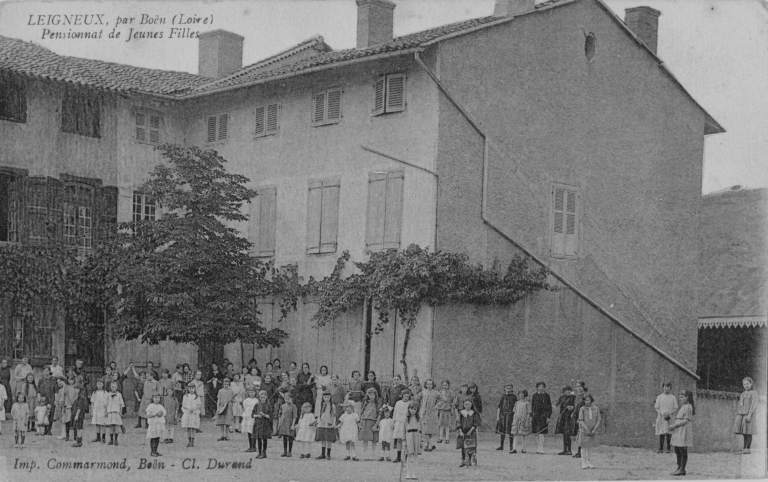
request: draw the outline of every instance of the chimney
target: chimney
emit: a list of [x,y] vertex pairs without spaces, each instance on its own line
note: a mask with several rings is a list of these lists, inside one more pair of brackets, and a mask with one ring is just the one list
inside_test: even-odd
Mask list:
[[199,63],[198,74],[205,77],[220,78],[230,74],[242,68],[243,46],[244,37],[231,32],[220,29],[203,33],[199,35]]
[[650,7],[644,6],[630,8],[625,10],[625,24],[655,55],[657,52],[658,26],[658,18],[661,12]]
[[535,0],[496,0],[494,11],[494,16],[507,17],[511,17],[524,14],[535,10]]
[[392,2],[388,0],[356,0],[358,8],[357,25],[357,48],[362,49],[387,42],[393,40],[393,11],[396,5]]

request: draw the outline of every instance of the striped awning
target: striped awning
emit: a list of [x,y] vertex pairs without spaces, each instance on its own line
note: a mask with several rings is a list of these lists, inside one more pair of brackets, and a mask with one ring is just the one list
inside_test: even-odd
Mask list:
[[724,316],[702,317],[698,318],[698,323],[699,329],[706,328],[740,328],[763,327],[768,326],[768,316],[764,315],[759,315],[755,316]]

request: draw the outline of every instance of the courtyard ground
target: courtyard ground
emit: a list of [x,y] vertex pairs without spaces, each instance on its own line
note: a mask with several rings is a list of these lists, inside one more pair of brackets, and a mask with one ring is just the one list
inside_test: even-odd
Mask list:
[[[197,435],[194,448],[186,448],[186,435],[178,428],[174,444],[160,444],[161,458],[151,458],[144,430],[128,428],[128,433],[120,436],[119,447],[89,442],[96,437],[94,429],[87,425],[83,448],[71,448],[72,442],[59,441],[53,436],[43,437],[28,433],[26,448],[22,450],[14,448],[11,422],[4,422],[0,444],[0,482],[49,481],[63,482],[97,481],[102,482],[182,480],[186,482],[205,481],[356,481],[400,481],[400,465],[389,462],[367,461],[343,461],[344,449],[336,443],[332,451],[333,461],[299,459],[297,446],[292,458],[282,458],[282,440],[275,438],[269,440],[268,459],[255,460],[252,454],[244,453],[248,442],[243,434],[230,434],[230,442],[216,442],[220,432],[211,420],[203,420],[203,433]],[[513,454],[495,450],[499,440],[490,433],[480,433],[477,468],[459,468],[460,456],[454,444],[441,444],[437,450],[422,455],[418,472],[420,481],[553,480],[617,480],[668,479],[676,464],[674,454],[659,454],[647,449],[606,446],[597,449],[592,461],[596,469],[582,471],[580,460],[555,454],[560,451],[560,436],[546,436],[545,455],[534,454],[534,441],[529,437],[527,454]],[[732,453],[690,453],[687,479],[731,479],[740,477],[751,457]],[[118,468],[85,470],[65,467],[70,462],[116,462]],[[232,468],[232,462],[241,462],[246,468]],[[135,418],[127,418],[126,427],[135,425]],[[313,457],[319,454],[319,446],[313,445]]]

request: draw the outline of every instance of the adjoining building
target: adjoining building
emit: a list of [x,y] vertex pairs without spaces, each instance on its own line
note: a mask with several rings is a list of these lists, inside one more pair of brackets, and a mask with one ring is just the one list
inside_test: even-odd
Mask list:
[[[152,218],[155,207],[138,188],[159,159],[152,147],[161,141],[214,148],[229,161],[229,169],[249,177],[260,195],[247,207],[251,221],[236,226],[254,242],[254,256],[297,267],[301,277],[328,275],[343,250],[359,261],[372,251],[416,245],[465,254],[484,265],[522,253],[551,268],[558,291],[538,294],[508,309],[466,306],[423,308],[411,337],[407,364],[422,377],[477,382],[483,394],[496,394],[509,380],[521,389],[545,380],[553,392],[577,380],[585,380],[605,413],[607,441],[638,445],[655,443],[648,431],[655,414],[652,402],[663,380],[691,390],[696,384],[698,226],[704,137],[724,130],[685,90],[655,53],[659,11],[644,7],[628,9],[623,21],[600,0],[497,0],[495,14],[393,38],[393,3],[386,0],[358,0],[357,48],[335,51],[317,36],[250,66],[242,67],[242,36],[217,29],[200,37],[200,75],[153,70],[62,56],[32,44],[0,36],[0,164],[5,242],[40,242],[39,216],[58,228],[54,238],[88,251],[94,223]],[[346,377],[352,369],[372,368],[385,379],[400,371],[403,331],[395,323],[371,338],[371,310],[360,309],[319,330],[310,324],[317,305],[306,299],[281,326],[292,335],[284,347],[259,350],[239,343],[200,350],[190,345],[143,346],[134,341],[107,340],[103,355],[121,365],[148,359],[163,367],[182,362],[205,364],[225,356],[238,364],[252,357],[324,365]],[[13,355],[17,346],[42,358],[49,354],[79,356],[82,348],[68,344],[65,314],[55,312],[21,331],[25,339],[0,348]],[[260,310],[267,327],[279,322],[274,300],[261,300]],[[13,320],[0,316],[7,333],[17,333]]]

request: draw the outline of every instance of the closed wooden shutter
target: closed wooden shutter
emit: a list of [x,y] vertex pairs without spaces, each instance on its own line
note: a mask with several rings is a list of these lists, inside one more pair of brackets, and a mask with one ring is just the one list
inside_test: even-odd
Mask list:
[[145,142],[147,139],[147,116],[143,113],[135,113],[136,125],[136,138],[138,141]]
[[264,188],[259,190],[260,208],[260,224],[259,233],[258,254],[261,256],[273,256],[275,252],[276,224],[276,187]]
[[26,216],[27,228],[26,230],[28,243],[32,245],[45,245],[47,241],[47,231],[46,226],[48,218],[48,179],[41,176],[34,176],[26,179]]
[[337,181],[324,181],[322,190],[320,238],[320,252],[323,253],[335,252],[337,248],[338,220],[339,196],[339,190],[340,186]]
[[218,128],[218,140],[223,140],[228,138],[228,114],[221,114],[218,119],[219,123]]
[[322,188],[322,183],[319,181],[312,181],[309,185],[308,200],[307,223],[307,252],[311,254],[320,252],[320,235]]
[[405,110],[405,74],[392,74],[387,76],[386,112],[397,112]]
[[378,115],[384,113],[385,101],[386,76],[381,76],[383,77],[378,78],[374,84],[374,105],[372,113],[374,115]]
[[156,144],[160,142],[160,116],[154,115],[149,115],[149,141]]
[[255,109],[255,136],[265,136],[266,132],[265,114],[266,110],[264,106],[260,106]]
[[325,92],[320,92],[313,95],[313,107],[312,120],[313,124],[319,124],[324,122],[325,118]]
[[63,235],[63,216],[64,194],[64,183],[57,179],[49,177],[47,180],[47,185],[48,219],[48,223],[46,227],[47,243],[61,243]]
[[566,256],[575,256],[577,253],[577,193],[572,191],[566,191],[565,222],[565,234],[566,238],[565,253]]
[[252,244],[251,251],[258,256],[259,249],[261,214],[260,204],[262,196],[258,195],[251,200],[249,207],[248,236],[248,240]]
[[118,196],[118,188],[115,186],[107,186],[101,189],[99,208],[100,214],[100,222],[105,230],[112,233],[116,232],[117,226]]
[[556,257],[563,257],[565,254],[565,237],[564,216],[565,190],[558,188],[553,188],[553,215],[554,222],[552,238],[552,255]]
[[386,208],[387,186],[387,173],[376,173],[369,176],[368,207],[366,233],[366,248],[372,250],[379,250],[384,248],[384,232]]
[[217,116],[209,116],[207,123],[207,142],[212,142],[216,141],[217,123]]
[[340,88],[335,89],[329,89],[327,93],[327,122],[337,121],[341,119],[341,102],[342,92]]
[[399,249],[400,245],[402,216],[403,208],[403,185],[404,175],[402,171],[388,173],[386,183],[386,201],[384,223],[384,232],[383,245],[384,249]]
[[266,117],[266,134],[275,134],[278,130],[279,104],[270,104],[267,106]]

